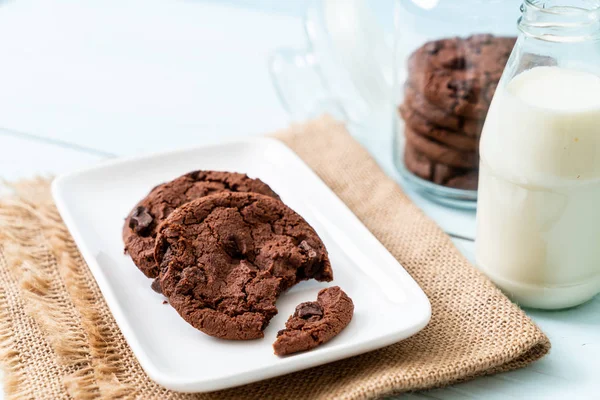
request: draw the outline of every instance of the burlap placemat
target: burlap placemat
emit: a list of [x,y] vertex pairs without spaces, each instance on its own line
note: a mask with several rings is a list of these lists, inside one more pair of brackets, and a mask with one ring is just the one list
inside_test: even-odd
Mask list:
[[309,164],[403,265],[425,291],[432,304],[432,320],[425,329],[411,338],[381,350],[286,376],[220,392],[194,395],[170,392],[151,382],[140,367],[117,327],[92,276],[54,207],[47,181],[37,180],[13,184],[14,195],[0,201],[0,354],[5,373],[5,389],[8,399],[117,398],[161,399],[291,399],[326,398],[367,399],[405,391],[437,387],[478,376],[523,367],[547,353],[550,347],[548,339],[523,312],[505,297],[457,251],[448,237],[409,200],[396,183],[388,178],[369,155],[350,137],[342,126],[327,117],[304,125],[298,125],[276,135]]

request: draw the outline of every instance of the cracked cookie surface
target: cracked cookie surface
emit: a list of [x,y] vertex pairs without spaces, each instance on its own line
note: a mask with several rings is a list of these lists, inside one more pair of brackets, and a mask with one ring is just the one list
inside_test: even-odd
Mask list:
[[155,239],[158,227],[162,221],[170,215],[175,209],[192,200],[212,194],[224,192],[254,192],[276,198],[280,197],[266,184],[258,179],[253,179],[244,174],[227,172],[211,171],[194,171],[157,186],[151,190],[149,194],[136,205],[126,219],[122,233],[126,253],[130,255],[134,263],[148,278],[158,278],[159,269],[154,259],[154,251]]
[[354,309],[352,300],[337,285],[320,291],[316,302],[305,302],[297,306],[294,313],[286,323],[286,328],[280,331],[273,346],[275,354],[282,356],[312,349],[330,340],[337,335],[348,325],[352,318]]
[[164,295],[168,297],[169,302],[188,323],[207,334],[219,338],[241,340],[260,338],[269,321],[277,312],[275,304],[277,298],[281,293],[302,280],[311,279],[330,281],[334,278],[326,249],[317,234],[303,218],[278,200],[256,193],[221,193],[197,199],[184,205],[172,213],[160,227],[156,239],[155,256],[160,268],[160,283]]

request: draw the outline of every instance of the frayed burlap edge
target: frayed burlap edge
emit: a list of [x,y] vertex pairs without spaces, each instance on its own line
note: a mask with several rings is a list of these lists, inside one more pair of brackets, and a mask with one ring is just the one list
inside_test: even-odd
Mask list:
[[[42,331],[62,370],[61,383],[70,397],[78,399],[113,398],[134,397],[136,392],[133,387],[122,384],[123,380],[114,378],[119,375],[123,378],[127,373],[119,364],[118,349],[112,348],[102,333],[103,320],[111,315],[99,315],[93,298],[89,294],[93,292],[89,286],[89,279],[83,279],[81,275],[82,260],[48,195],[49,182],[41,179],[25,181],[9,185],[15,194],[14,198],[4,200],[0,209],[0,241],[3,245],[2,250],[9,272],[16,281],[26,313],[32,318]],[[9,357],[3,358],[3,365],[8,374],[5,389],[8,399],[30,399],[32,394],[21,390],[28,378],[19,364],[19,353],[11,349],[11,328],[3,326],[2,344]],[[8,325],[11,318],[8,307],[2,307],[0,320]],[[79,257],[79,266],[75,261]]]
[[9,312],[8,300],[5,289],[0,289],[0,361],[4,374],[4,380],[3,384],[5,393],[11,398],[17,399],[20,398],[31,398],[31,394],[25,384],[25,375],[20,358],[20,354],[16,349],[13,336],[14,328],[12,322],[12,318]]

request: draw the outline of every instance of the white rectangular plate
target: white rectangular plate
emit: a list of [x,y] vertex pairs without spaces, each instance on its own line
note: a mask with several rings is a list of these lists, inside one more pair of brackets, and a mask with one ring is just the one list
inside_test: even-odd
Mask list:
[[[277,140],[264,137],[192,149],[115,161],[57,178],[51,187],[59,210],[90,268],[122,332],[141,365],[151,378],[163,386],[177,391],[200,392],[211,391],[240,385],[305,369],[380,348],[411,336],[423,328],[430,320],[430,305],[428,299],[412,278],[345,205],[294,152]],[[124,219],[136,203],[158,184],[198,168],[242,172],[267,182],[281,197],[284,202],[300,214],[313,226],[324,242],[329,252],[334,272],[333,283],[301,282],[279,298],[277,305],[279,314],[271,320],[263,339],[250,341],[228,341],[212,338],[190,326],[150,288],[151,281],[138,271],[128,256],[124,255],[121,234]],[[283,358],[274,355],[272,347],[276,334],[299,303],[315,300],[319,289],[338,284],[355,302],[355,314],[349,326],[331,341],[311,351]]]

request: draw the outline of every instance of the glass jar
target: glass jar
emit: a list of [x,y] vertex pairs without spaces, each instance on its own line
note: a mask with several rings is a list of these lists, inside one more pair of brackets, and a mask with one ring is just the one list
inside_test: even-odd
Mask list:
[[518,16],[520,0],[397,0],[395,9],[396,43],[395,47],[394,126],[394,162],[402,176],[415,187],[438,201],[455,207],[474,208],[476,204],[479,156],[479,139],[484,120],[496,86],[516,39],[517,30],[515,22]]
[[269,68],[276,92],[294,120],[306,120],[327,112],[346,123],[351,133],[372,152],[381,155],[377,158],[393,173],[394,165],[404,179],[404,184],[415,188],[437,201],[454,207],[475,208],[477,195],[478,157],[479,137],[488,106],[516,38],[520,0],[393,0],[383,1],[355,0],[310,0],[304,24],[307,42],[307,48],[278,50],[270,58]]
[[481,159],[477,224],[476,261],[480,269],[511,297],[523,306],[548,309],[564,308],[581,304],[600,292],[600,0],[524,0],[519,22],[520,36],[497,89],[484,126],[480,148]]
[[356,138],[372,150],[379,148],[389,149],[389,143],[382,143],[390,136],[392,105],[391,96],[394,78],[393,67],[394,18],[393,7],[394,1],[344,0],[308,0],[304,26],[307,48],[287,48],[278,50],[270,56],[269,70],[274,86],[283,106],[294,120],[300,121],[317,117],[326,112],[345,123]]

